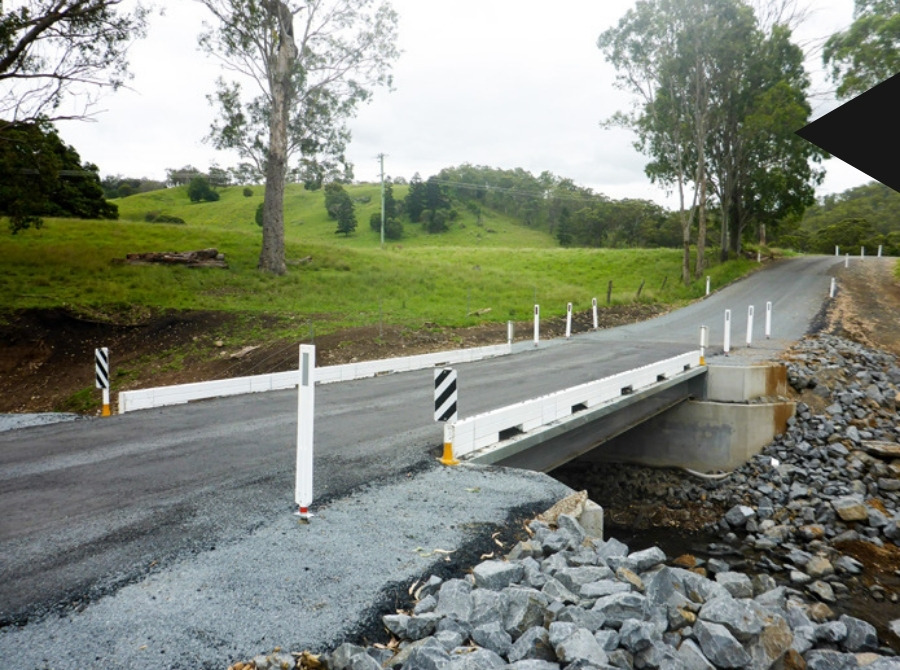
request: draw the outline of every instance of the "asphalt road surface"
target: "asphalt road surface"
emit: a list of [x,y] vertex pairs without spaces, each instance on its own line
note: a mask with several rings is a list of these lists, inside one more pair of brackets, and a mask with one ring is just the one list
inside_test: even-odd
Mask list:
[[[75,421],[0,433],[0,625],[25,624],[52,610],[75,612],[85,603],[140,579],[149,569],[213,550],[217,545],[245,535],[292,507],[296,430],[296,390],[212,400],[100,419]],[[721,351],[724,309],[732,309],[732,347],[745,348],[747,305],[755,305],[754,350],[765,354],[786,346],[806,333],[828,296],[829,279],[843,261],[832,256],[783,260],[686,308],[643,323],[550,342],[516,344],[514,355],[458,366],[461,417],[555,391],[697,348],[701,323],[710,326],[710,357]],[[321,387],[316,391],[315,464],[315,502],[333,499],[368,481],[420,465],[440,452],[442,429],[433,422],[431,369]],[[772,340],[763,339],[766,300],[773,303]]]

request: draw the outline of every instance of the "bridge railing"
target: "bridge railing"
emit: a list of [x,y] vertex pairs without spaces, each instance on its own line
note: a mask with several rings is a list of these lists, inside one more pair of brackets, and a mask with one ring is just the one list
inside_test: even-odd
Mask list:
[[701,364],[699,350],[686,353],[634,369],[509,406],[460,419],[454,424],[445,424],[444,444],[452,444],[453,456],[460,458],[519,433],[525,433],[568,417],[579,411],[592,408],[676,377],[680,374]]
[[[299,375],[297,370],[283,372],[137,390],[120,392],[118,398],[119,413],[185,403],[203,399],[288,389],[297,386]],[[315,369],[315,382],[319,384],[339,382],[479,360],[511,353],[511,346],[507,344],[446,351],[444,352],[321,367]]]

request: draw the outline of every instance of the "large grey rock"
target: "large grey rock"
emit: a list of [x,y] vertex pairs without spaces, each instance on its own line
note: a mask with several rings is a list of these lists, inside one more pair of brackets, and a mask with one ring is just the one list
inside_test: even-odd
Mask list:
[[718,597],[707,601],[700,610],[698,616],[703,621],[723,625],[739,641],[746,642],[762,632],[763,625],[761,620],[747,602],[728,597]]
[[557,579],[571,591],[577,594],[583,585],[602,580],[611,578],[614,572],[605,565],[601,566],[585,566],[572,568],[568,567],[557,571],[553,576]]
[[450,662],[450,656],[440,643],[432,637],[428,637],[421,640],[415,641],[402,649],[389,661],[387,667],[396,668],[402,668],[406,670],[442,670]]
[[725,626],[719,624],[698,620],[694,627],[695,636],[705,657],[709,659],[715,666],[722,668],[740,668],[749,664],[751,660],[750,656],[737,639],[731,635]]
[[471,615],[472,607],[471,595],[472,587],[468,581],[457,579],[452,579],[443,583],[437,595],[437,605],[433,612],[443,617],[452,617],[462,621],[467,621]]
[[667,558],[664,552],[658,547],[654,546],[644,550],[635,552],[628,554],[625,567],[638,573],[644,572],[665,562]]
[[817,580],[806,586],[808,591],[816,596],[821,600],[828,603],[832,603],[836,601],[836,597],[833,589],[830,584],[821,580]]
[[648,602],[644,596],[636,593],[617,593],[597,600],[591,609],[604,617],[605,625],[618,629],[624,620],[631,619],[645,620],[648,610]]
[[512,638],[502,627],[499,621],[492,621],[481,625],[474,628],[472,632],[472,640],[480,646],[490,650],[505,657],[512,645]]
[[628,546],[615,538],[610,538],[605,541],[594,541],[595,551],[599,558],[606,560],[610,558],[627,556],[629,552]]
[[560,666],[558,663],[536,659],[525,659],[510,664],[506,666],[505,670],[560,670]]
[[592,500],[588,499],[585,503],[584,508],[578,519],[579,522],[589,538],[593,538],[602,539],[604,531],[604,515],[603,508]]
[[548,626],[550,644],[554,647],[568,637],[573,634],[579,629],[579,625],[569,622],[554,621]]
[[467,650],[459,653],[451,653],[451,660],[444,670],[479,670],[495,668],[502,668],[506,666],[506,661],[499,655],[488,649],[479,649]]
[[815,635],[817,640],[829,644],[836,644],[841,642],[846,638],[848,631],[846,624],[840,621],[828,621],[820,624],[815,627]]
[[582,661],[591,663],[599,666],[607,664],[608,656],[591,632],[586,629],[579,628],[571,635],[555,646],[555,653],[559,661],[566,664]]
[[346,670],[350,663],[350,659],[357,654],[364,654],[366,649],[362,647],[348,642],[340,645],[330,654],[329,661],[329,667],[335,670]]
[[566,606],[559,611],[555,618],[555,622],[565,622],[572,623],[579,627],[588,629],[595,633],[602,627],[605,620],[603,616],[599,613],[576,606]]
[[873,651],[878,648],[878,636],[875,627],[870,623],[860,619],[844,614],[838,620],[845,625],[847,631],[846,636],[841,643],[841,647],[846,651],[855,653]]
[[593,598],[599,598],[617,593],[622,593],[629,592],[633,590],[632,586],[628,583],[610,579],[605,579],[599,581],[586,584],[582,586],[579,593],[582,597],[590,599]]
[[855,655],[831,650],[811,650],[805,654],[804,658],[807,670],[855,670],[859,665]]
[[547,581],[541,591],[551,599],[567,604],[575,604],[580,601],[579,596],[573,593],[568,589],[558,580],[550,577]]
[[535,626],[524,631],[509,650],[507,657],[510,662],[526,659],[534,659],[552,661],[557,660],[553,649],[549,643],[549,631],[541,626]]
[[471,609],[468,623],[475,627],[484,623],[494,621],[503,622],[508,609],[508,597],[506,592],[499,592],[486,589],[474,589],[471,594]]
[[[775,664],[786,660],[786,655],[790,652],[794,637],[790,627],[784,617],[776,614],[768,613],[760,609],[759,613],[759,620],[763,622],[763,629],[760,635],[745,643],[745,647],[752,659],[749,667],[753,670],[767,670],[774,667],[779,667]],[[757,607],[754,603],[750,607]]]
[[515,640],[526,630],[532,627],[543,625],[545,617],[545,610],[550,601],[548,597],[535,589],[519,587],[510,587],[505,591],[509,604],[504,622],[504,628]]
[[560,514],[557,520],[557,524],[559,531],[567,534],[570,538],[569,546],[574,549],[581,547],[587,537],[586,531],[575,517],[567,514]]
[[657,629],[652,623],[634,619],[630,619],[623,622],[619,630],[619,644],[630,652],[635,654],[652,646],[655,640],[660,639]]
[[349,663],[346,667],[346,670],[383,670],[381,664],[374,658],[367,653],[360,653],[355,655],[351,658]]
[[382,621],[384,625],[388,630],[399,638],[405,638],[407,633],[407,626],[410,616],[405,614],[394,614],[382,616]]
[[437,623],[442,619],[442,615],[435,613],[426,613],[422,615],[410,617],[406,626],[406,635],[409,640],[418,640],[423,639],[432,635],[436,629]]
[[495,560],[489,560],[481,563],[474,568],[473,573],[476,587],[495,590],[499,591],[522,579],[524,570],[521,564]]
[[684,664],[686,668],[693,670],[715,670],[715,666],[707,659],[698,645],[692,640],[688,639],[683,641],[677,649],[677,654]]
[[616,631],[609,629],[603,629],[595,631],[594,636],[600,646],[607,652],[614,652],[619,646],[619,637]]
[[805,566],[804,571],[814,579],[819,579],[834,573],[834,566],[829,560],[822,556],[815,555],[808,560]]
[[735,598],[749,598],[753,597],[753,586],[750,577],[742,573],[730,571],[725,572],[720,572],[716,574],[716,582],[721,585]]
[[741,528],[745,526],[748,520],[754,517],[757,513],[751,507],[744,505],[735,505],[725,513],[725,521],[733,528]]

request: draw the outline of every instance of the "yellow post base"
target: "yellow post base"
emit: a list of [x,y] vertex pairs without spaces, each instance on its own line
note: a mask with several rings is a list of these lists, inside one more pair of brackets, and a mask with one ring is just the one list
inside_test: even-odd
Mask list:
[[461,462],[454,458],[453,454],[452,443],[445,442],[444,447],[443,456],[438,460],[444,465],[449,466],[453,466],[457,465]]
[[706,361],[704,356],[701,356],[699,361],[699,365],[701,366],[705,366],[706,365]]
[[110,407],[108,404],[104,404],[102,408],[101,416],[106,417],[112,416],[111,415]]

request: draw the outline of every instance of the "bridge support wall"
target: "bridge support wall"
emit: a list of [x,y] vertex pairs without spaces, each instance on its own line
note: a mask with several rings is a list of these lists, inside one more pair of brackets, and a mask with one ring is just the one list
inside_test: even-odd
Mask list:
[[592,450],[585,458],[605,462],[629,462],[655,466],[685,467],[702,472],[729,471],[741,465],[772,441],[775,436],[785,431],[788,419],[795,413],[795,403],[783,399],[787,391],[786,371],[783,365],[766,364],[750,366],[709,366],[703,399],[684,402]]

